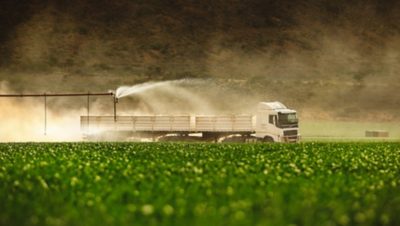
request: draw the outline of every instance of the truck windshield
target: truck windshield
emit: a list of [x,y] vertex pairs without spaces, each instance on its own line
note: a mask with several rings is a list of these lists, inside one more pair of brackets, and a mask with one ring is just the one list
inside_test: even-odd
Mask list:
[[278,127],[283,128],[293,127],[297,127],[298,123],[298,119],[296,113],[278,113]]

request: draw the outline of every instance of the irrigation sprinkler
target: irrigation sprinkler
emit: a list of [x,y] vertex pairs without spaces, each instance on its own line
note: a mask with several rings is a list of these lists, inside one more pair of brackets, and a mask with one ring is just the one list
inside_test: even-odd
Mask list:
[[90,96],[113,96],[114,118],[115,122],[117,119],[117,115],[116,105],[118,102],[118,98],[117,98],[115,93],[113,92],[101,93],[93,93],[87,92],[89,93],[56,93],[50,94],[46,93],[40,94],[0,94],[0,98],[11,98],[38,97],[43,97],[44,99],[44,135],[46,135],[47,131],[47,97],[76,97],[87,96],[87,116],[88,124],[89,126],[90,105]]

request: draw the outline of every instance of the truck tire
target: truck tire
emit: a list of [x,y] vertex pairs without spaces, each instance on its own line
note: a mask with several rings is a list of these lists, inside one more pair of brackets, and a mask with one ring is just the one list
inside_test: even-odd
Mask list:
[[241,135],[232,135],[230,136],[225,136],[220,138],[219,141],[221,143],[243,143],[245,142],[245,138]]
[[274,139],[273,138],[269,136],[265,136],[262,141],[268,143],[266,142],[271,143],[275,142],[274,141]]

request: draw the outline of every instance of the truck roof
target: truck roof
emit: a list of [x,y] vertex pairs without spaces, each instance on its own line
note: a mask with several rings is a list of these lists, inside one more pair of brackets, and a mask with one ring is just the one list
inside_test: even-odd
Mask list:
[[272,110],[283,113],[292,113],[296,112],[296,111],[289,109],[283,104],[280,102],[277,101],[273,102],[260,102],[258,105],[258,110]]
[[274,102],[260,102],[258,105],[258,109],[261,110],[272,110],[287,109],[287,107],[280,102],[276,101]]

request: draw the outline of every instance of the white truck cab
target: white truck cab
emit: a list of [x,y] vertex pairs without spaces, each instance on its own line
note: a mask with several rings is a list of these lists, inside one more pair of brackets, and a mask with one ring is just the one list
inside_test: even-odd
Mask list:
[[300,138],[297,114],[295,110],[288,109],[286,106],[279,102],[260,102],[258,105],[256,120],[255,136],[265,141],[276,142],[298,142]]

